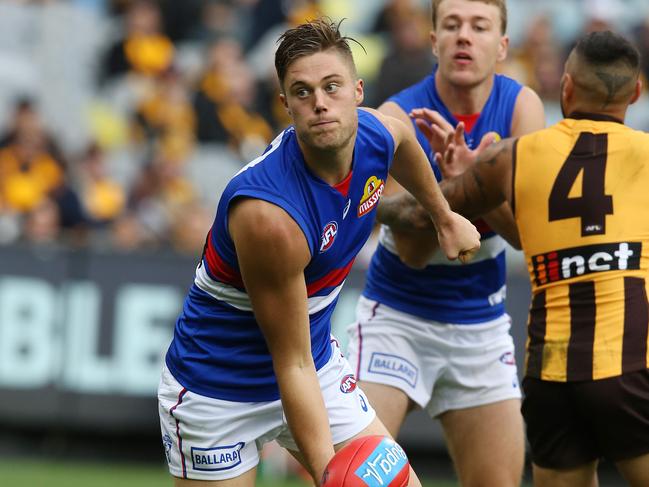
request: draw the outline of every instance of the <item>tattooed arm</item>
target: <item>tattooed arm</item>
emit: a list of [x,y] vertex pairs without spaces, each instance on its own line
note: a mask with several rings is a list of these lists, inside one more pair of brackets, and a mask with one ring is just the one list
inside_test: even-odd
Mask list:
[[[486,149],[465,172],[457,176],[442,180],[440,184],[443,193],[453,210],[458,212],[469,218],[475,218],[497,207],[504,202],[511,202],[512,178],[512,162],[515,139],[510,138],[499,142]],[[427,214],[412,195],[404,193],[381,198],[376,218],[381,222],[398,229],[420,231],[434,228]],[[455,164],[456,153],[452,150],[446,152],[442,160],[438,160],[440,166]]]
[[[509,138],[502,141],[485,150],[474,164],[461,175],[441,181],[440,186],[452,209],[462,214],[468,218],[474,218],[499,206],[504,202],[512,203],[513,154],[516,139]],[[450,163],[453,156],[452,151],[447,151],[441,164]]]
[[435,228],[429,215],[425,210],[411,194],[406,192],[401,192],[396,194],[385,196],[381,198],[377,211],[377,219],[379,222],[389,226],[394,230],[405,232],[435,231]]

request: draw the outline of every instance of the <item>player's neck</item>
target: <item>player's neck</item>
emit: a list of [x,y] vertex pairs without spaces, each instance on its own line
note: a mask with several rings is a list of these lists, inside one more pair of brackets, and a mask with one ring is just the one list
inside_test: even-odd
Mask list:
[[355,139],[355,135],[344,147],[337,150],[320,150],[316,148],[310,147],[300,142],[299,143],[305,162],[309,170],[315,175],[330,185],[334,186],[344,180],[348,175],[352,167]]
[[457,85],[442,77],[438,72],[435,78],[437,91],[440,98],[451,113],[463,115],[470,115],[480,113],[484,107],[491,93],[494,82],[494,76],[489,77],[479,84],[473,86]]
[[588,114],[599,115],[612,118],[623,122],[625,121],[628,105],[612,104],[606,108],[588,103],[574,103],[566,106],[564,109],[565,116],[568,117],[572,114]]

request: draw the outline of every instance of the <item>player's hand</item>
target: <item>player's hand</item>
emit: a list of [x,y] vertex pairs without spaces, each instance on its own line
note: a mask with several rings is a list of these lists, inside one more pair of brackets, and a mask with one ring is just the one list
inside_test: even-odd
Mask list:
[[439,112],[426,108],[418,108],[411,111],[409,115],[415,122],[417,126],[428,140],[431,146],[433,155],[437,153],[443,154],[449,141],[449,136],[453,136],[454,128]]
[[449,260],[459,259],[462,263],[466,263],[472,259],[480,247],[480,235],[475,226],[468,220],[455,212],[449,211],[448,218],[437,222],[439,246]]
[[476,149],[472,150],[467,146],[464,136],[464,123],[460,122],[452,134],[447,135],[446,150],[442,153],[438,151],[435,155],[435,161],[440,169],[444,178],[450,178],[461,174],[472,165],[485,150],[497,141],[497,134],[494,132],[490,132],[484,135],[480,143]]

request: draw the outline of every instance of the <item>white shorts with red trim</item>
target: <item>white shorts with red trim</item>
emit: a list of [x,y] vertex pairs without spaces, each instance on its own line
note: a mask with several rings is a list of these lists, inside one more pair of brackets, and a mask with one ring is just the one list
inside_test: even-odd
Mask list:
[[392,386],[403,391],[432,417],[436,417],[446,411],[479,406],[510,399],[519,399],[521,395],[514,355],[514,342],[509,332],[511,320],[508,314],[486,323],[470,324],[451,324],[422,319],[361,296],[357,308],[357,322],[348,327],[349,341],[347,348],[347,357],[359,380]]
[[[237,477],[256,466],[259,462],[261,449],[265,443],[274,440],[287,449],[298,450],[288,427],[280,401],[250,403],[234,402],[210,398],[191,392],[178,383],[168,369],[164,367],[158,390],[159,412],[163,445],[170,472],[175,477],[200,480],[223,480]],[[376,416],[366,397],[356,385],[350,365],[342,355],[336,343],[332,340],[332,356],[328,363],[318,371],[323,398],[327,409],[334,444],[341,443],[353,437],[369,426]]]

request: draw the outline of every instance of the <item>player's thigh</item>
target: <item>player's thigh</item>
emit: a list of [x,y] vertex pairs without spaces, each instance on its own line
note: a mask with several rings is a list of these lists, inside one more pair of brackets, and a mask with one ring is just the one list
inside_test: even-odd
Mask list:
[[480,485],[516,486],[520,484],[524,462],[524,432],[522,418],[520,414],[520,401],[516,399],[509,399],[495,403],[469,408],[448,411],[440,416],[448,447],[463,486]]
[[224,480],[209,481],[203,480],[199,480],[181,479],[177,477],[174,477],[174,487],[254,487],[257,469],[256,467],[235,478]]
[[400,389],[387,385],[371,382],[360,381],[359,386],[366,395],[370,403],[374,408],[378,417],[379,417],[391,435],[396,438],[408,412],[415,407],[414,402]]
[[534,487],[598,487],[597,474],[597,460],[583,465],[576,467],[557,470],[544,468],[533,463],[533,483]]
[[649,486],[649,453],[641,456],[616,462],[616,467],[631,487],[642,487]]

